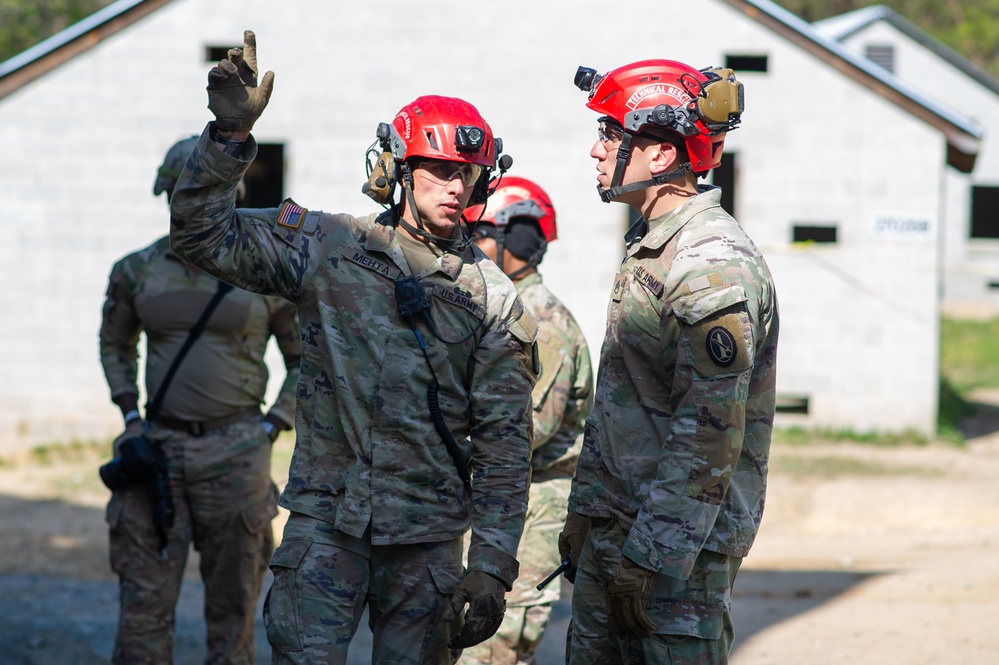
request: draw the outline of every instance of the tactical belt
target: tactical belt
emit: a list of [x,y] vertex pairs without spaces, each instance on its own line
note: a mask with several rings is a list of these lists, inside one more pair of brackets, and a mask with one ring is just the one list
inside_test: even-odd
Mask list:
[[260,417],[260,407],[248,407],[228,416],[220,418],[200,421],[190,421],[158,415],[154,418],[154,422],[161,426],[171,429],[184,432],[195,437],[199,437],[210,431],[224,428],[254,417]]

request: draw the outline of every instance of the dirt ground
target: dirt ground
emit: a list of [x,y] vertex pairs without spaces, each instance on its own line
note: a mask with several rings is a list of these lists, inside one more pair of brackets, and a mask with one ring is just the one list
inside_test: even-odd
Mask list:
[[[925,446],[877,447],[869,444],[817,442],[775,445],[767,508],[759,538],[737,581],[734,608],[738,637],[731,665],[858,665],[999,663],[999,415],[999,392],[980,395],[979,414],[963,423],[969,440],[962,448],[938,441]],[[58,454],[47,465],[34,458],[7,458],[0,468],[0,663],[6,665],[99,664],[109,662],[117,616],[117,586],[108,566],[103,508],[109,495],[97,479],[98,454],[85,451],[75,455]],[[200,584],[193,555],[178,611],[175,663],[200,663],[204,655]],[[538,655],[541,665],[561,663],[570,589],[568,585]],[[352,648],[350,663],[368,663],[370,639],[363,628]],[[259,663],[269,663],[269,650],[258,620]],[[280,535],[283,514],[274,524]]]

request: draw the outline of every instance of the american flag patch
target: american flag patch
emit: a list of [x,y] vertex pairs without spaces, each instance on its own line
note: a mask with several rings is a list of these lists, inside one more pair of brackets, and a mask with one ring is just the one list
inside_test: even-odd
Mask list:
[[289,200],[282,205],[279,211],[277,219],[277,225],[293,229],[298,229],[308,211]]

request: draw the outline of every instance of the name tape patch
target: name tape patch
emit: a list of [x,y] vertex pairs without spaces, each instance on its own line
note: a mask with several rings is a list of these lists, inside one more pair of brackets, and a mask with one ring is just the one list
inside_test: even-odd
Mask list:
[[483,318],[484,314],[483,308],[473,300],[471,292],[462,290],[458,287],[448,288],[444,285],[434,284],[432,293],[436,297],[444,301],[462,308],[468,311],[478,318]]
[[394,267],[376,258],[359,251],[353,250],[346,253],[345,257],[349,260],[365,268],[387,277],[391,277],[398,272]]

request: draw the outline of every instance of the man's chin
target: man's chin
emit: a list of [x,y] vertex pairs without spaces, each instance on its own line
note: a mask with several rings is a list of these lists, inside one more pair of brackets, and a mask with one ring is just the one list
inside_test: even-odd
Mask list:
[[442,238],[449,239],[453,236],[458,225],[457,220],[453,221],[447,218],[430,221],[425,219],[424,222],[430,232],[435,235]]

